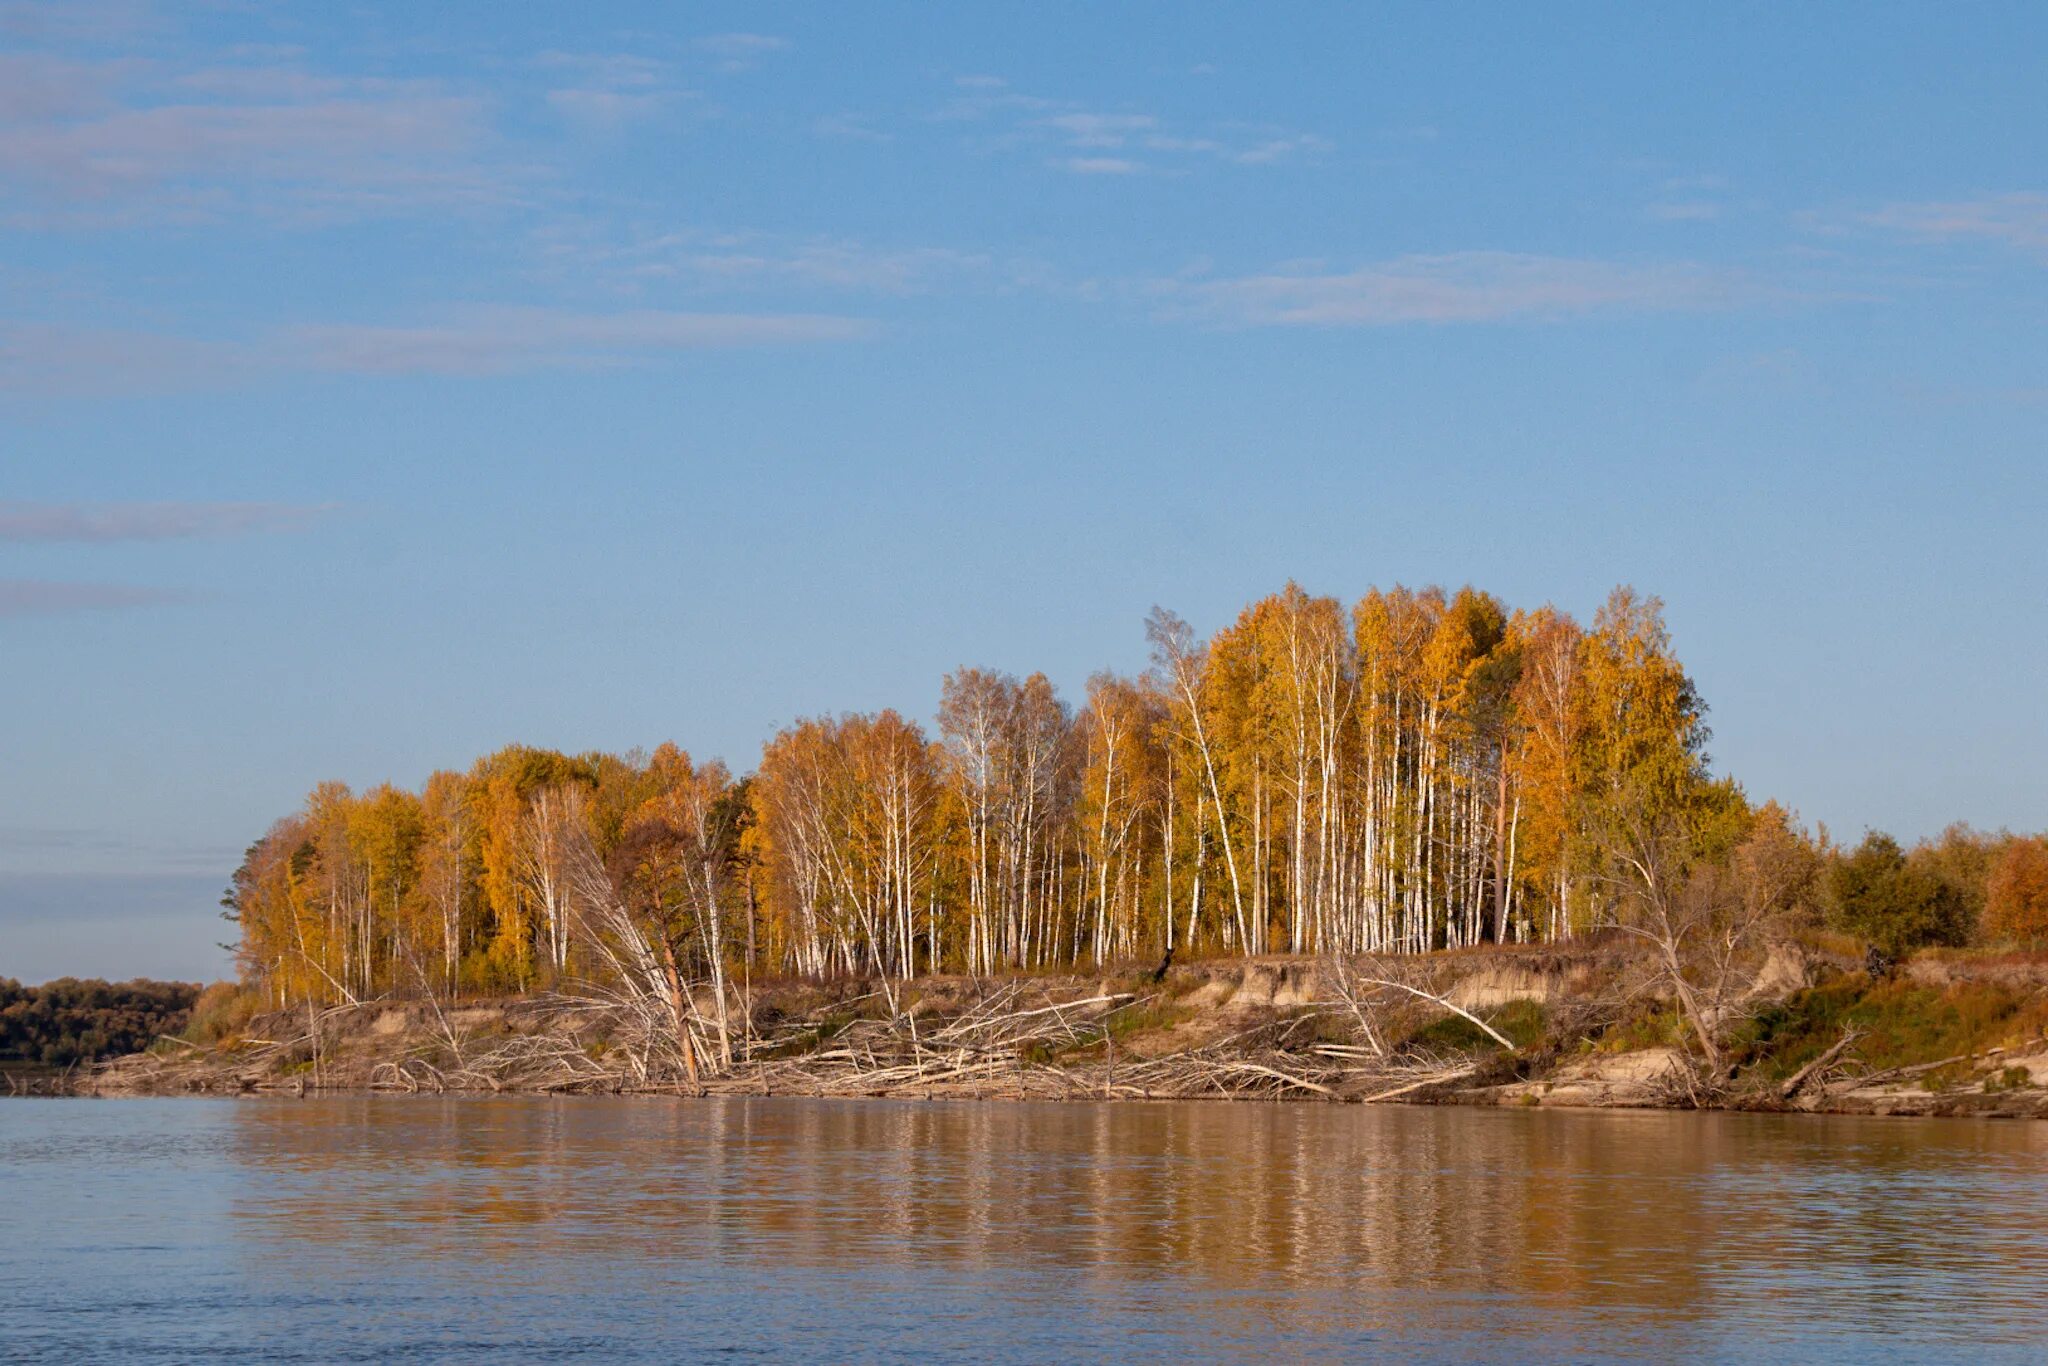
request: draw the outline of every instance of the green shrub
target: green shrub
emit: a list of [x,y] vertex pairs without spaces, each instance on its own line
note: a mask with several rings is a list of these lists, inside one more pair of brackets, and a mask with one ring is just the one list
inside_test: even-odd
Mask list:
[[1909,859],[1895,839],[1874,831],[1852,853],[1838,860],[1829,876],[1829,892],[1837,925],[1864,939],[1885,957],[1896,960],[1921,947],[1964,944],[1970,927],[1969,906],[1959,889],[1922,860]]

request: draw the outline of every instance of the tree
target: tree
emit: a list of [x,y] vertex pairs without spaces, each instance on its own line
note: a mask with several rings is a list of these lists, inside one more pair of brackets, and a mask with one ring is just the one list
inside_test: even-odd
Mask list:
[[1729,813],[1711,804],[1673,807],[1649,793],[1612,805],[1602,840],[1602,878],[1614,892],[1612,925],[1653,948],[1659,979],[1669,990],[1705,1061],[1710,1086],[1725,1080],[1721,1039],[1729,1023],[1741,1014],[1746,990],[1766,942],[1809,903],[1818,860],[1810,840],[1775,803],[1739,817],[1745,832],[1730,848],[1723,829]]
[[[1740,789],[1708,776],[1703,705],[1672,649],[1657,600],[1617,588],[1586,632],[1553,607],[1516,615],[1478,588],[1371,589],[1350,612],[1291,581],[1206,638],[1162,608],[1145,622],[1154,668],[1139,680],[1097,677],[1077,718],[1044,676],[961,668],[942,682],[937,743],[895,711],[801,720],[766,743],[754,777],[737,779],[676,749],[574,755],[513,744],[413,793],[324,783],[251,849],[227,896],[245,975],[279,1005],[326,1003],[412,989],[520,991],[653,970],[669,997],[700,974],[724,1003],[733,964],[815,975],[1022,968],[1188,952],[1382,953],[1568,936],[1596,920],[1616,921],[1630,870],[1612,862],[1618,828],[1683,829],[1687,865],[1721,862],[1751,829]],[[1997,843],[1954,830],[1908,860],[1976,905]]]
[[1932,871],[1909,860],[1897,841],[1885,833],[1871,831],[1854,851],[1838,860],[1829,874],[1829,890],[1837,924],[1864,939],[1884,958],[1896,960],[1923,946],[1962,944],[1968,934],[1967,908],[1961,894]]
[[1959,822],[1945,827],[1937,837],[1919,842],[1908,854],[1908,859],[1954,889],[1962,901],[1964,923],[1969,926],[1978,926],[1986,921],[1988,882],[2012,837],[2005,834],[1986,834]]
[[1582,699],[1583,632],[1569,616],[1547,606],[1514,622],[1509,636],[1520,657],[1512,705],[1516,728],[1511,762],[1517,808],[1511,821],[1509,865],[1520,873],[1547,911],[1543,924],[1544,938],[1559,939],[1571,934],[1572,881],[1581,852],[1573,845],[1580,828],[1582,766],[1578,762],[1588,711]]
[[1986,887],[1986,931],[1993,936],[2038,947],[2048,936],[2048,836],[2011,839],[1991,870]]
[[1187,623],[1167,609],[1155,605],[1147,619],[1146,629],[1161,690],[1174,699],[1183,737],[1193,745],[1213,810],[1229,876],[1237,937],[1246,955],[1254,952],[1246,919],[1242,878],[1239,874],[1235,840],[1218,773],[1215,748],[1205,716],[1203,677],[1208,651],[1197,643]]

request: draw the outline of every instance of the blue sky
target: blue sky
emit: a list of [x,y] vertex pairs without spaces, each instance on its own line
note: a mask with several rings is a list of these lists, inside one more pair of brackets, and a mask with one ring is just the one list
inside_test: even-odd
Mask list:
[[1590,611],[1616,581],[1656,593],[1712,709],[1717,765],[1837,832],[2048,825],[2043,437],[2048,435],[2048,11],[2038,6],[1196,6],[173,5],[0,2],[0,975],[221,973],[212,903],[243,846],[319,779],[408,782],[514,740],[575,750],[675,741],[746,768],[776,726],[817,711],[890,705],[929,716],[942,672],[963,663],[1048,672],[1072,697],[1091,670],[1143,666],[1142,615],[1161,601],[1208,630],[1289,578],[1350,600],[1374,583],[1476,582],[1518,605]]

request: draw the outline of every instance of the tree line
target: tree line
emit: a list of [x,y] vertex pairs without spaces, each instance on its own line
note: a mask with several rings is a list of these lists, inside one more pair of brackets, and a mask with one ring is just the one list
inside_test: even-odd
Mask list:
[[[279,1005],[413,991],[519,993],[571,981],[624,980],[674,1002],[705,981],[722,1009],[732,975],[984,973],[1228,953],[1402,953],[1478,944],[1557,941],[1641,912],[1646,833],[1665,859],[1671,831],[1682,831],[1686,862],[1732,858],[1767,820],[1830,870],[1818,887],[1861,867],[1873,892],[1827,893],[1831,905],[1919,904],[1898,886],[1932,857],[1875,846],[1836,851],[1709,771],[1704,703],[1673,652],[1658,600],[1617,588],[1585,626],[1552,606],[1521,612],[1474,588],[1374,590],[1350,607],[1289,584],[1207,639],[1161,608],[1147,620],[1152,666],[1139,676],[1095,675],[1076,706],[1047,680],[967,667],[946,676],[932,729],[891,710],[804,718],[773,736],[746,777],[666,743],[651,753],[569,755],[514,745],[410,791],[323,784],[251,847],[223,902],[239,927],[242,975]],[[2005,922],[1988,902],[1996,877],[2048,904],[2039,842],[1957,837],[1976,850],[1972,885],[1904,938],[1949,942]],[[2007,928],[2016,939],[2041,932],[2021,913]]]
[[0,1059],[57,1067],[138,1051],[185,1026],[201,988],[193,984],[136,980],[122,983],[64,978],[33,987],[0,977]]

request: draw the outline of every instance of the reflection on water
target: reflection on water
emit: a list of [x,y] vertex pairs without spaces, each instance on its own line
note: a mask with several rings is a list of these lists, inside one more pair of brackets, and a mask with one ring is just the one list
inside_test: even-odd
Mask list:
[[464,1359],[504,1353],[673,1359],[710,1354],[827,1360],[1292,1358],[1719,1358],[1856,1360],[1954,1354],[2029,1360],[2038,1351],[2037,1281],[2048,1250],[2048,1126],[1959,1122],[1208,1104],[1068,1105],[413,1097],[274,1101],[19,1102],[0,1106],[0,1354],[121,1358],[239,1353],[258,1359]]

